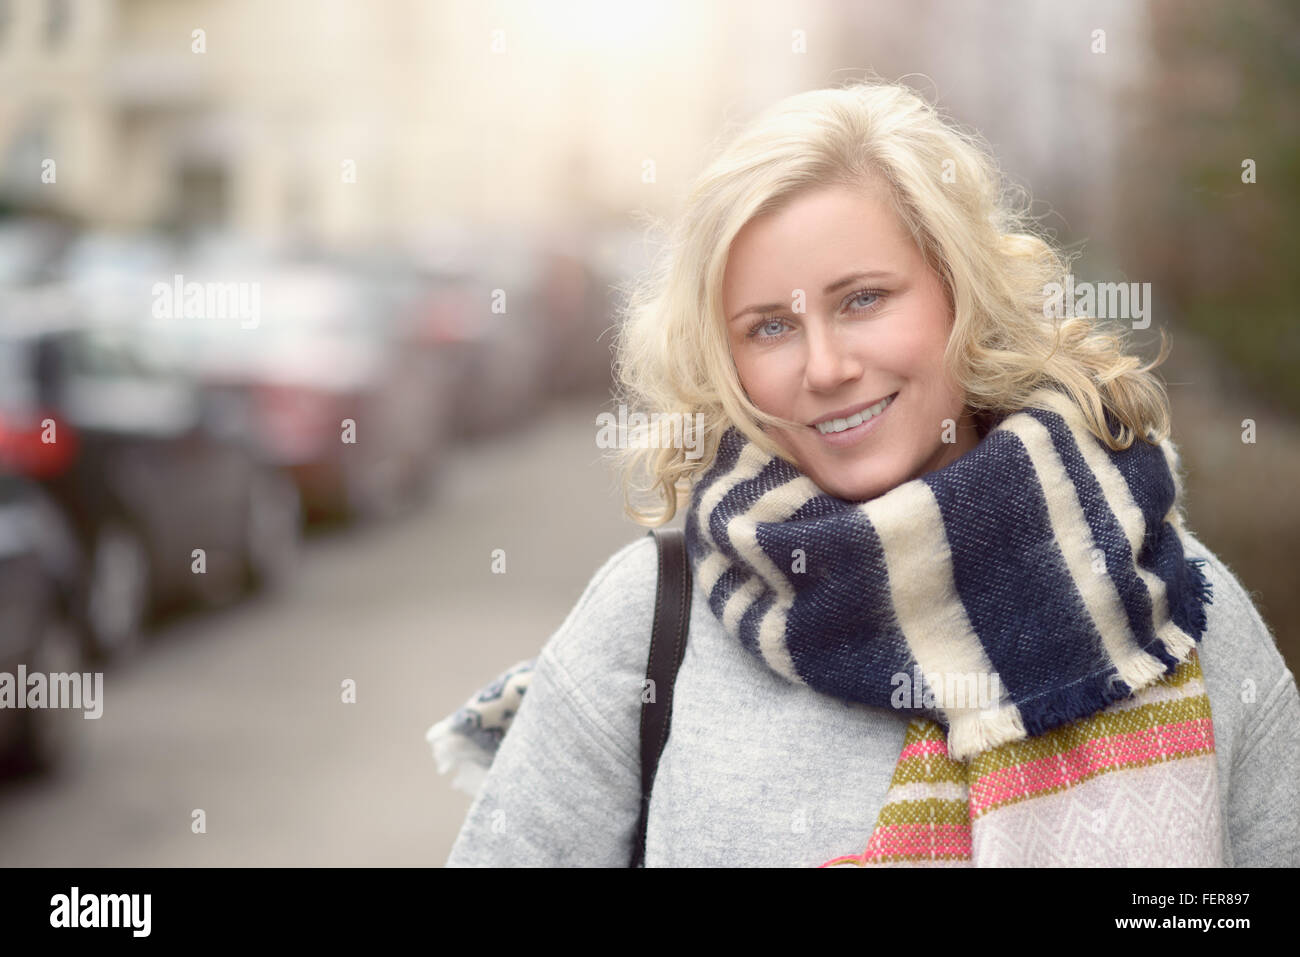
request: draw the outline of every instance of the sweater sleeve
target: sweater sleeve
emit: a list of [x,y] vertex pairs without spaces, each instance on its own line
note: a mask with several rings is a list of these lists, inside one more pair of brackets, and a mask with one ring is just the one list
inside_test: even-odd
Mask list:
[[1300,698],[1293,675],[1286,669],[1267,692],[1261,692],[1253,721],[1244,728],[1240,748],[1234,759],[1230,790],[1230,823],[1236,867],[1300,867]]
[[447,866],[583,866],[628,867],[640,804],[639,732],[641,692],[651,621],[655,570],[653,541],[646,537],[622,548],[598,571],[570,614],[541,651],[528,689],[474,800],[446,862]]
[[1211,559],[1218,572],[1212,609],[1233,624],[1236,665],[1232,669],[1234,681],[1226,690],[1238,697],[1241,720],[1235,736],[1228,791],[1227,823],[1235,867],[1300,866],[1300,693],[1267,625],[1237,578],[1216,558]]

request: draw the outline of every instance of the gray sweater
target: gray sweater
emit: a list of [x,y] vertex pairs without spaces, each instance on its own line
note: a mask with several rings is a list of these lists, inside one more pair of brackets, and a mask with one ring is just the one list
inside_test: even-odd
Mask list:
[[[687,647],[676,685],[670,736],[660,762],[648,816],[645,866],[810,866],[864,849],[889,785],[909,718],[887,709],[851,704],[784,680],[728,635],[696,588]],[[612,555],[539,655],[530,686],[452,848],[447,866],[628,866],[640,800],[639,733],[642,690],[655,593],[656,554],[653,539],[643,535]],[[1268,629],[1237,579],[1203,544],[1188,536],[1188,557],[1204,556],[1214,595],[1199,653],[1213,715],[1225,852],[1230,866],[1300,866],[1300,693]]]

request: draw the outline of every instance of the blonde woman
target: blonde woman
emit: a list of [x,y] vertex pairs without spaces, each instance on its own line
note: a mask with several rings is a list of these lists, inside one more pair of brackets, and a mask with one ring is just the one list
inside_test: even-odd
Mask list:
[[[644,866],[1247,866],[1300,864],[1300,695],[1269,631],[1236,578],[1187,529],[1164,389],[1149,365],[1126,353],[1122,329],[1044,308],[1068,264],[1007,199],[988,151],[907,88],[871,80],[791,96],[744,129],[698,179],[659,265],[629,300],[616,363],[623,402],[701,423],[702,456],[685,445],[624,451],[629,514],[651,528],[684,511],[694,596],[686,651],[673,693],[671,731],[654,779],[644,837]],[[607,560],[535,661],[521,663],[428,735],[443,768],[480,769],[476,795],[447,864],[628,866],[640,812],[639,731],[657,569],[654,541],[641,536]]]

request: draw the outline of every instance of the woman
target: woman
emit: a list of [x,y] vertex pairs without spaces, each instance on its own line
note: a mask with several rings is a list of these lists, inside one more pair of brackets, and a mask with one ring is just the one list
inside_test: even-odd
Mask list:
[[[662,525],[684,505],[694,590],[690,631],[649,809],[645,866],[975,865],[1300,865],[1300,696],[1268,630],[1235,577],[1186,529],[1164,390],[1151,369],[1125,353],[1122,335],[1086,318],[1051,315],[1044,298],[1067,264],[1002,198],[989,154],[903,87],[868,81],[789,97],[755,120],[701,176],[659,268],[631,298],[618,349],[622,398],[635,408],[701,414],[704,455],[649,444],[624,450],[625,476],[649,472],[649,486],[627,484],[629,513],[644,525]],[[429,732],[445,770],[454,748],[481,744],[490,762],[448,865],[628,865],[639,808],[639,727],[656,573],[654,542],[641,536],[609,559],[537,659],[507,671],[480,701]],[[632,500],[649,489],[660,499],[652,510]]]

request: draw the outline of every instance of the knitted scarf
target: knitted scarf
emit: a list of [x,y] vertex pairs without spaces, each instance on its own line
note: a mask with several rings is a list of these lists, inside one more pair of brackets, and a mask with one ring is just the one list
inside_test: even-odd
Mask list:
[[1061,393],[1043,388],[1019,411],[1002,417],[977,447],[946,466],[859,504],[830,496],[790,463],[762,451],[733,427],[723,435],[715,461],[695,487],[685,526],[695,580],[725,630],[780,676],[829,696],[910,716],[904,743],[882,810],[864,847],[820,865],[1111,866],[1222,866],[1213,727],[1195,646],[1204,632],[1210,590],[1197,561],[1184,558],[1179,459],[1170,441],[1113,451],[1088,431],[1076,406]]

